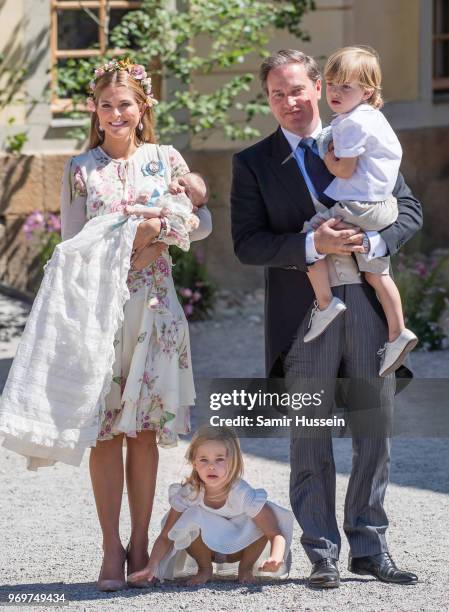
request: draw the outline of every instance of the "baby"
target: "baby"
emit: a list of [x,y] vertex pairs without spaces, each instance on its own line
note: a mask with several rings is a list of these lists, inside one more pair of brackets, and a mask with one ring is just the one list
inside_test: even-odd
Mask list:
[[199,173],[191,172],[173,180],[168,187],[169,191],[158,198],[153,206],[150,202],[150,194],[140,194],[135,205],[125,207],[125,214],[134,215],[148,219],[160,218],[161,228],[159,235],[154,238],[152,242],[133,252],[132,263],[134,269],[142,269],[146,264],[146,252],[151,260],[150,251],[151,245],[163,239],[165,245],[176,244],[184,251],[188,251],[190,247],[189,234],[199,226],[199,219],[194,213],[208,201],[208,187]]

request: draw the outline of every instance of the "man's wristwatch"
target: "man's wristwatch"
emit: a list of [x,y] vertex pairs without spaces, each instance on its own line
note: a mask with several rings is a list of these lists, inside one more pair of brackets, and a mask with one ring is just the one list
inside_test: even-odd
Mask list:
[[362,244],[364,251],[365,254],[368,254],[370,250],[370,243],[368,235],[365,232],[362,243]]

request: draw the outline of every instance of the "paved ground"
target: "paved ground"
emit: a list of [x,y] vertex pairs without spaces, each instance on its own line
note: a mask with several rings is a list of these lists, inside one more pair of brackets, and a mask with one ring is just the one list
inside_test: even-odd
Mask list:
[[[23,459],[0,449],[0,534],[1,601],[7,601],[7,594],[46,593],[64,593],[72,610],[199,610],[203,611],[258,610],[324,610],[389,611],[448,610],[447,566],[449,499],[449,446],[445,438],[394,439],[391,482],[387,492],[386,507],[390,520],[388,535],[391,551],[399,564],[419,573],[420,583],[412,587],[387,586],[369,578],[353,576],[345,568],[348,550],[344,541],[341,556],[342,584],[340,589],[329,592],[313,592],[304,583],[310,567],[301,549],[299,529],[295,531],[293,546],[293,566],[290,578],[281,584],[271,582],[245,587],[226,581],[218,581],[196,590],[182,585],[164,585],[143,591],[129,590],[115,594],[100,594],[94,588],[101,560],[100,541],[86,458],[79,470],[62,464],[34,473],[24,471]],[[262,299],[260,294],[245,297],[223,296],[215,319],[191,325],[194,364],[197,377],[255,377],[263,375]],[[246,476],[251,485],[265,487],[274,501],[288,506],[288,449],[286,439],[243,440],[246,460]],[[16,301],[0,296],[0,379],[5,377],[17,340],[12,332],[19,331],[28,309]],[[177,449],[160,452],[160,465],[151,538],[155,537],[158,523],[167,506],[166,496],[167,484],[180,478],[184,469],[183,455],[187,446],[184,441]],[[413,359],[414,372],[422,377],[449,378],[449,350],[437,353],[414,353]],[[342,511],[351,460],[349,439],[335,440],[338,520],[342,525]],[[129,532],[129,517],[125,498],[122,533],[125,542]],[[42,606],[26,606],[26,610],[42,610]]]

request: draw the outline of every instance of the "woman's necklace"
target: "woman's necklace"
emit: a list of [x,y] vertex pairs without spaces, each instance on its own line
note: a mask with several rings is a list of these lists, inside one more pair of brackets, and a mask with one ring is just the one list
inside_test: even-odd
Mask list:
[[106,154],[113,160],[121,162],[126,161],[131,157],[132,157],[139,147],[139,145],[137,145],[133,142],[130,142],[126,151],[121,150],[119,155],[117,157],[117,150],[109,144],[102,143],[101,147]]

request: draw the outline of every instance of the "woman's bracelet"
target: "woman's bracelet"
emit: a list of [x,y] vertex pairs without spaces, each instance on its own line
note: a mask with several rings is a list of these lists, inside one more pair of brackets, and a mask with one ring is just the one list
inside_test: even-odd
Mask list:
[[169,231],[169,228],[167,223],[167,219],[164,217],[160,217],[160,231],[158,235],[155,239],[155,241],[162,241],[167,235]]

